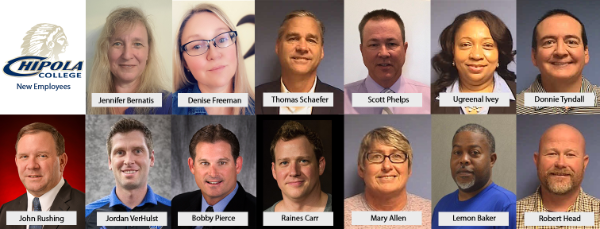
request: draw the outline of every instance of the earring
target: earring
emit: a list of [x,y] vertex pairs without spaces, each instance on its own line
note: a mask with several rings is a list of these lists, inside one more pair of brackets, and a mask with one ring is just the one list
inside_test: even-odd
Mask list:
[[497,63],[497,69],[499,67],[499,63]]
[[452,65],[453,66],[455,66],[455,62],[453,60]]

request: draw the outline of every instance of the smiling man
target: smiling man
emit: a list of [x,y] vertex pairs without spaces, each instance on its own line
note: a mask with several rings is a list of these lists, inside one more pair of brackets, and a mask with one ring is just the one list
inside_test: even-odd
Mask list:
[[[171,201],[154,193],[148,184],[148,174],[155,161],[153,146],[152,133],[144,124],[134,119],[128,118],[120,120],[112,126],[106,142],[108,159],[108,169],[112,171],[114,176],[116,185],[109,195],[85,206],[87,228],[136,228],[134,227],[103,227],[97,226],[97,212],[108,212],[112,211],[119,212],[149,212],[153,211],[170,213]],[[170,215],[166,221],[170,224]],[[171,228],[169,226],[164,226],[163,229]]]
[[[372,130],[366,134],[361,143],[358,156],[358,175],[364,180],[365,186],[365,192],[348,198],[344,200],[344,228],[364,228],[364,226],[356,226],[352,225],[352,211],[414,211],[421,212],[422,216],[422,224],[418,226],[406,226],[406,228],[431,228],[431,201],[407,192],[406,185],[412,173],[412,162],[413,158],[412,149],[408,140],[401,132],[394,128],[385,126]],[[398,226],[386,226],[378,225],[372,227],[381,228],[393,228]]]
[[[524,216],[525,212],[595,212],[597,215],[600,211],[600,200],[583,192],[581,185],[589,159],[585,151],[585,140],[582,134],[575,128],[569,125],[563,124],[558,124],[547,129],[540,139],[538,152],[534,153],[533,159],[537,169],[537,174],[540,181],[540,185],[535,193],[518,201],[517,204],[517,228],[525,228],[524,221]],[[593,228],[600,228],[600,220],[596,217]]]
[[[324,24],[312,13],[305,10],[297,10],[291,12],[286,16],[279,29],[275,50],[281,66],[281,79],[260,85],[256,87],[256,114],[343,114],[343,92],[339,89],[320,81],[317,76],[317,68],[324,57]],[[300,93],[310,93],[333,92],[333,107],[272,107],[263,107],[263,92]]]
[[320,139],[317,134],[296,121],[287,121],[280,128],[276,134],[271,144],[270,150],[272,161],[272,174],[282,192],[283,200],[277,202],[272,206],[265,210],[265,212],[332,212],[332,196],[322,191],[319,178],[324,172],[326,163],[323,154],[323,146]]
[[[458,187],[458,190],[443,197],[436,205],[432,217],[432,228],[442,228],[439,225],[439,217],[438,213],[443,212],[509,212],[509,226],[494,228],[515,228],[516,214],[516,195],[504,188],[495,184],[492,180],[492,170],[497,158],[495,151],[495,141],[493,135],[483,126],[476,124],[468,124],[459,128],[455,133],[452,142],[451,160],[450,163],[452,177]],[[444,227],[443,228],[462,228],[461,227]],[[488,228],[486,227],[468,227],[471,228]]]
[[[592,84],[582,75],[582,71],[589,61],[588,41],[585,28],[583,24],[576,16],[565,10],[559,9],[548,11],[538,22],[533,31],[531,56],[532,64],[539,69],[540,73],[530,87],[518,94],[517,99],[517,114],[579,114],[600,113],[600,88]],[[546,92],[555,93],[561,92],[584,93],[593,93],[595,97],[594,107],[524,107],[524,93],[544,93]]]
[[[63,177],[68,158],[65,152],[65,141],[62,135],[51,125],[44,123],[32,123],[23,127],[19,132],[17,136],[15,162],[17,166],[19,176],[27,192],[15,199],[2,205],[0,212],[0,224],[3,228],[26,229],[41,229],[42,225],[7,225],[7,211],[77,211],[77,222],[83,222],[84,216],[83,212],[85,200],[84,193],[70,186]],[[80,228],[83,223],[79,223],[79,225],[61,225],[53,227],[58,229],[69,228]]]
[[[225,128],[221,124],[205,126],[196,132],[192,138],[189,147],[190,156],[188,159],[188,164],[190,171],[194,176],[196,183],[201,190],[181,194],[174,197],[172,203],[172,210],[173,222],[177,222],[178,219],[177,212],[181,211],[200,212],[248,212],[248,226],[252,227],[256,227],[256,198],[252,195],[246,192],[242,186],[237,180],[237,175],[242,169],[243,159],[240,155],[240,145],[238,140],[234,133]],[[198,225],[197,229],[203,228]]]
[[[407,76],[402,76],[402,68],[405,62],[406,52],[408,48],[408,43],[406,40],[404,23],[398,14],[392,11],[384,9],[370,11],[364,16],[359,25],[359,30],[361,43],[359,46],[363,59],[363,63],[368,70],[368,76],[364,79],[348,84],[344,85],[345,96],[344,98],[346,114],[430,114],[430,87],[417,81],[407,78]],[[352,107],[352,93],[421,93],[423,102],[421,107],[401,107],[387,108],[382,107],[366,108],[356,108]]]

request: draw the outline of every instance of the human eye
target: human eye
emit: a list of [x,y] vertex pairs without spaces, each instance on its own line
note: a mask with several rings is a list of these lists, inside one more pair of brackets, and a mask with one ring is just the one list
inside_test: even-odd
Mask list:
[[288,162],[286,161],[281,161],[279,164],[279,165],[284,166],[288,165]]
[[551,47],[555,44],[555,40],[549,39],[545,40],[543,40],[542,43],[542,47],[548,48],[546,47]]
[[576,39],[568,39],[567,41],[566,39],[566,44],[570,47],[577,47],[579,45],[579,41]]
[[220,160],[219,165],[225,165],[228,163],[225,161],[221,161]]
[[300,162],[302,164],[308,164],[309,162],[309,160],[305,159],[301,159]]
[[137,42],[133,44],[135,45],[133,46],[139,47],[143,47],[143,44],[141,42]]
[[399,45],[400,44],[393,42],[389,42],[391,43],[387,43],[387,46],[393,49],[394,48],[398,47]]
[[473,150],[472,152],[471,150],[471,154],[477,156],[481,154],[481,152],[477,150]]
[[459,43],[459,47],[465,49],[463,48],[468,48],[472,46],[473,45],[469,42],[461,42],[463,43]]
[[452,150],[452,155],[459,155],[462,153],[458,150],[454,150],[453,152]]
[[208,166],[209,164],[209,163],[205,161],[201,161],[200,164],[204,166]]
[[40,155],[38,156],[42,158],[46,158],[49,157],[45,154],[42,154]]
[[136,149],[135,152],[135,153],[139,153],[137,154],[144,152],[140,149]]
[[114,41],[113,46],[121,46],[124,44],[122,42],[118,41],[116,42],[115,43]]
[[26,159],[29,157],[26,155],[21,155],[20,154],[19,159]]
[[397,154],[392,154],[391,157],[393,160],[398,161],[403,160],[405,158],[404,154],[396,153]]
[[484,43],[483,46],[484,48],[489,49],[493,49],[494,48],[494,44],[492,43]]
[[383,159],[383,155],[379,153],[373,153],[369,155],[370,160],[373,161],[379,161]]
[[229,38],[227,36],[223,36],[218,39],[218,43],[225,43],[229,41]]

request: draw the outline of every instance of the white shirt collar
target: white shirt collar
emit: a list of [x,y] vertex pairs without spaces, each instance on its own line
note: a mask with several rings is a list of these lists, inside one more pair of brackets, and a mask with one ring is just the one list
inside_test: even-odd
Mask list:
[[[62,187],[65,183],[64,178],[61,177],[61,179],[57,185],[53,188],[39,197],[40,204],[42,209],[42,211],[49,211],[51,206],[54,201],[55,198]],[[27,211],[33,211],[33,200],[35,197],[28,191],[27,190],[28,204]]]
[[[282,78],[280,78],[280,91],[283,93],[291,93],[284,84],[282,80]],[[316,86],[317,78],[316,76],[312,87],[307,93],[314,93]]]
[[[310,115],[312,112],[312,106],[298,107],[287,107],[281,106],[279,110],[279,114],[305,114]],[[283,93],[291,93],[286,87],[283,82],[281,77],[280,80],[280,91]],[[315,77],[312,88],[306,93],[314,93],[316,87],[317,77]]]
[[[515,98],[510,88],[507,84],[505,80],[496,73],[494,73],[494,88],[492,92],[493,93],[509,93],[510,95],[510,100],[515,100]],[[449,93],[460,93],[459,84],[459,83],[458,79],[454,81],[454,83],[446,88],[446,92]]]

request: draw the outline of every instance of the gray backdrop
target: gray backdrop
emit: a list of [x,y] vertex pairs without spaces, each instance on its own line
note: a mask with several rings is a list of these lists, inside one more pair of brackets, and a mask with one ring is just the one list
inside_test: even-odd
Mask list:
[[240,155],[243,159],[242,171],[237,175],[237,179],[245,190],[256,197],[256,120],[254,116],[172,116],[172,150],[171,159],[172,163],[171,172],[171,183],[172,187],[171,192],[172,196],[187,192],[194,191],[199,189],[195,181],[194,176],[190,171],[187,161],[190,156],[189,150],[189,146],[192,136],[203,127],[210,124],[220,124],[235,134],[240,144]]
[[599,60],[600,56],[599,46],[600,34],[600,24],[597,23],[600,19],[598,12],[600,8],[600,1],[579,1],[547,0],[542,3],[535,1],[518,1],[518,7],[517,14],[519,18],[518,35],[518,41],[517,46],[523,57],[518,63],[518,69],[521,74],[519,76],[520,82],[517,86],[518,92],[522,91],[529,87],[539,73],[539,70],[532,64],[531,57],[531,44],[534,26],[541,17],[548,11],[554,9],[564,9],[570,12],[580,19],[585,26],[587,35],[590,59],[589,63],[585,66],[582,74],[593,84],[599,84],[600,80],[597,74],[600,70]]
[[385,126],[391,126],[397,129],[407,137],[413,150],[413,155],[412,174],[406,186],[408,192],[429,199],[431,198],[431,119],[430,115],[408,115],[398,116],[364,115],[356,116],[353,115],[345,117],[344,158],[344,199],[360,193],[364,192],[364,182],[358,175],[358,153],[362,139],[368,132],[378,127]]
[[596,166],[600,163],[597,150],[600,146],[600,139],[598,136],[598,130],[600,130],[599,116],[575,116],[571,115],[563,116],[539,115],[534,116],[528,115],[518,115],[517,120],[518,124],[517,129],[518,134],[517,149],[518,150],[517,157],[517,200],[534,193],[539,185],[539,180],[537,176],[537,169],[533,160],[533,154],[538,151],[540,137],[548,128],[555,124],[564,123],[571,125],[578,129],[583,135],[586,141],[586,152],[589,156],[589,161],[582,184],[583,190],[593,196],[600,197],[600,184],[598,183],[597,174],[600,174],[600,167]]
[[106,141],[112,125],[122,118],[133,118],[143,123],[149,128],[152,133],[153,144],[155,160],[154,167],[151,167],[148,177],[148,183],[155,193],[168,199],[172,199],[170,184],[171,174],[170,176],[171,160],[171,116],[135,115],[86,115],[86,196],[86,205],[110,194],[115,184],[115,179],[113,173],[108,167],[108,158],[106,146]]
[[[477,1],[471,0],[453,1],[447,0],[449,1],[432,0],[431,9],[431,57],[435,56],[441,50],[441,46],[439,44],[439,37],[444,28],[451,24],[458,15],[474,10],[484,9],[494,14],[501,19],[511,32],[513,39],[513,50],[516,50],[517,46],[517,37],[516,33],[517,29],[516,22],[516,4],[515,0],[503,0]],[[431,83],[435,82],[438,78],[437,73],[431,67]],[[516,66],[514,62],[508,65],[508,69],[516,73]],[[526,56],[528,60],[530,56]],[[515,62],[517,60],[515,55]],[[539,2],[535,3],[539,5]],[[520,17],[520,22],[522,21]]]
[[343,1],[339,0],[330,1],[308,1],[302,0],[300,1],[257,1],[255,6],[256,14],[256,68],[255,85],[259,85],[276,80],[281,76],[281,69],[278,58],[275,52],[275,47],[279,26],[287,14],[294,10],[304,9],[312,12],[322,21],[325,27],[324,42],[324,57],[321,61],[317,70],[317,74],[320,80],[342,90],[344,81],[343,74],[344,47],[343,18]]
[[461,126],[470,123],[475,123],[483,126],[489,130],[495,138],[497,159],[492,171],[492,181],[516,194],[516,119],[515,115],[455,115],[432,115],[432,133],[431,138],[437,140],[432,142],[432,159],[432,174],[437,174],[432,179],[432,208],[444,196],[457,190],[457,186],[451,175],[450,164],[450,159],[452,147],[452,139],[456,130]]

